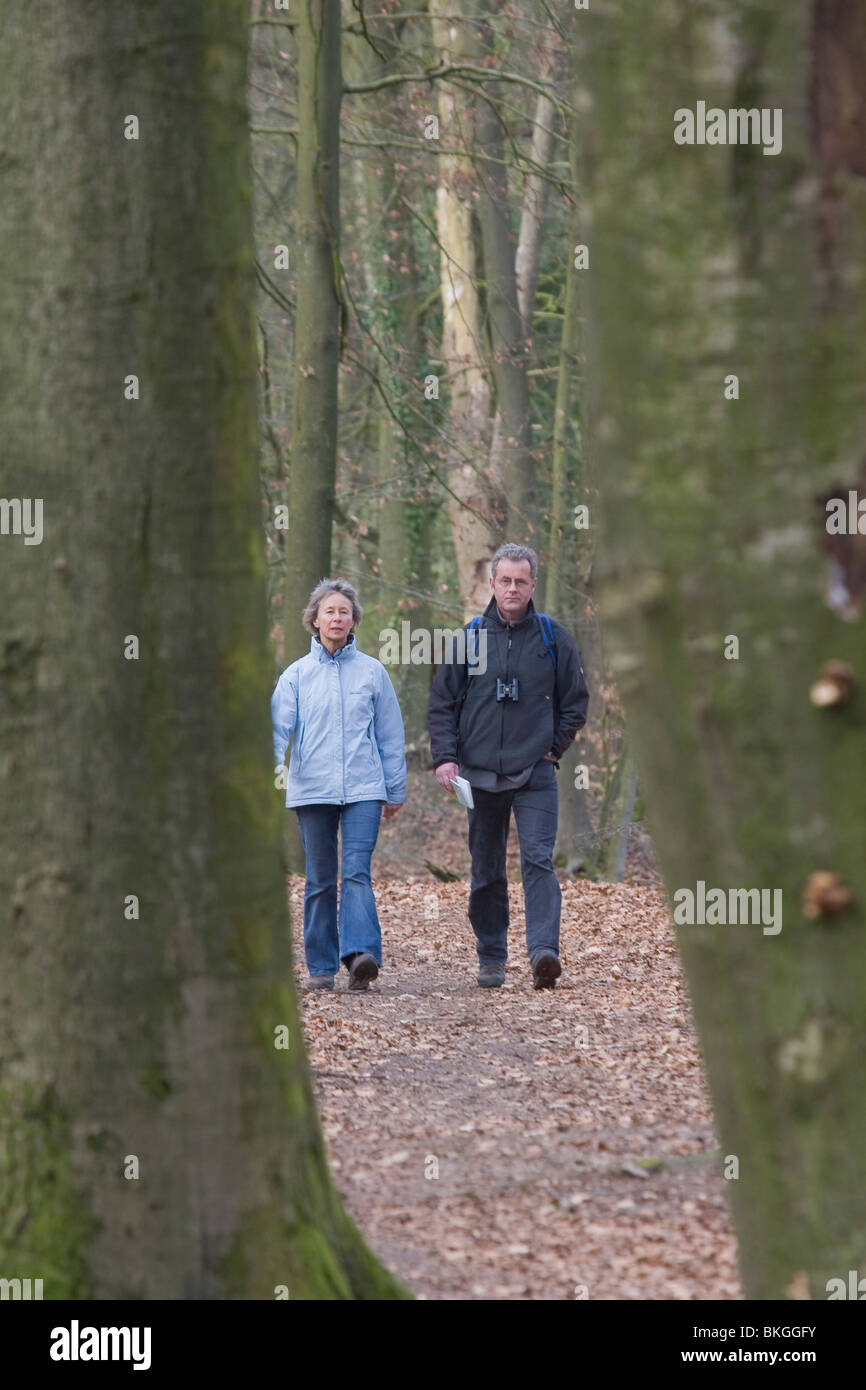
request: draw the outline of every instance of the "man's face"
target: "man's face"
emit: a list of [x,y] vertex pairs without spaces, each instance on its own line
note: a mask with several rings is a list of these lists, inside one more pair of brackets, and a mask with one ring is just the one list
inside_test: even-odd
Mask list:
[[519,621],[523,618],[537,583],[531,576],[529,560],[516,561],[502,560],[497,565],[495,576],[491,577],[491,586],[499,609],[503,616],[510,621]]

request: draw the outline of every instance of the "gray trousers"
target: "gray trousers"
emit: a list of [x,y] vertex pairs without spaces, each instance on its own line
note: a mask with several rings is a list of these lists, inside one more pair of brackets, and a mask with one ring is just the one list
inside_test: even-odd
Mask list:
[[504,963],[507,958],[507,933],[509,921],[506,852],[510,815],[514,811],[519,843],[525,903],[526,939],[530,959],[544,949],[559,953],[561,892],[552,861],[558,818],[558,788],[553,763],[541,759],[525,785],[513,790],[493,792],[473,787],[474,810],[468,811],[470,848],[472,864],[469,916],[476,938],[477,953],[481,962]]

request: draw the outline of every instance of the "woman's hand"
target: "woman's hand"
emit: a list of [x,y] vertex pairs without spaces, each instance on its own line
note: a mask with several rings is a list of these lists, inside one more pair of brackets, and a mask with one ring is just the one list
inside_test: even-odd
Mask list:
[[386,820],[392,819],[400,809],[401,803],[391,804],[393,803],[383,803],[383,813]]

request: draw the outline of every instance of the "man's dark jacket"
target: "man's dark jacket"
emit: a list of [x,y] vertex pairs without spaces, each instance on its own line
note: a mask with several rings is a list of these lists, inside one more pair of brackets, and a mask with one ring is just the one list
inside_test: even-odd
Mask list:
[[[486,636],[486,670],[469,674],[463,654],[473,654],[475,637],[466,624],[463,652],[457,639],[453,639],[432,684],[428,718],[433,766],[451,762],[507,774],[522,772],[549,752],[558,760],[585,723],[589,696],[577,648],[565,627],[550,618],[558,665],[554,668],[535,607],[531,600],[525,617],[518,623],[503,623],[493,597],[482,618]],[[508,681],[518,677],[518,701],[496,701],[497,678]]]

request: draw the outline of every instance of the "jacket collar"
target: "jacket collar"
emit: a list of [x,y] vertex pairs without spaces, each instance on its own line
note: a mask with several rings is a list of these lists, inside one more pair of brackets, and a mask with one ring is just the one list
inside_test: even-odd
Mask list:
[[528,607],[523,619],[510,625],[500,617],[495,597],[493,595],[484,614],[484,622],[489,622],[495,627],[504,629],[508,626],[517,627],[525,624],[536,617],[536,611],[533,600],[530,599]]
[[310,653],[315,656],[321,662],[334,660],[343,661],[350,659],[357,651],[354,632],[349,637],[346,644],[332,656],[314,633],[311,639]]

